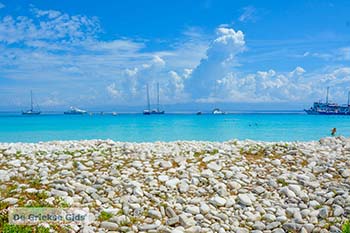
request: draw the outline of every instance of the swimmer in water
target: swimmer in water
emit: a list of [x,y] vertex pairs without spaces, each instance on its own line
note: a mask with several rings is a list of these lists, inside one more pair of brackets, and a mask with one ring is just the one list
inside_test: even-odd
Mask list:
[[335,128],[333,128],[331,132],[331,135],[334,136],[335,136],[337,129]]

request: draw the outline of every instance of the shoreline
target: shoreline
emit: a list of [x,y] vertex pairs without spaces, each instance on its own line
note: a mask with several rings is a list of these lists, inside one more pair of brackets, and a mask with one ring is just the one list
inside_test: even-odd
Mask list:
[[234,138],[227,140],[220,141],[202,140],[175,140],[163,141],[159,140],[155,141],[126,141],[114,140],[109,138],[103,139],[65,139],[41,141],[32,142],[18,141],[7,142],[5,141],[0,141],[0,152],[4,148],[10,147],[21,148],[21,146],[27,147],[31,145],[42,146],[56,146],[54,145],[70,146],[79,144],[89,146],[91,145],[88,143],[109,143],[121,145],[122,144],[157,144],[161,143],[165,144],[182,143],[197,143],[201,144],[205,143],[210,144],[221,144],[237,142],[248,143],[264,144],[268,145],[269,144],[282,144],[286,143],[288,144],[309,143],[313,143],[318,142],[321,140],[325,140],[334,138],[349,139],[350,141],[350,137],[346,137],[342,135],[338,136],[326,136],[322,138],[315,140],[304,140],[306,141],[298,140],[270,140],[272,141],[265,140],[243,139]]
[[[20,206],[63,207],[86,208],[96,218],[90,225],[80,226],[73,224],[69,226],[72,232],[106,232],[110,231],[121,232],[253,232],[339,232],[344,224],[350,217],[350,138],[334,137],[305,142],[268,142],[247,140],[241,141],[237,140],[222,142],[196,141],[155,142],[145,143],[117,142],[109,140],[55,141],[36,143],[0,143],[0,178],[2,215],[9,207]],[[52,226],[45,226],[59,231]]]

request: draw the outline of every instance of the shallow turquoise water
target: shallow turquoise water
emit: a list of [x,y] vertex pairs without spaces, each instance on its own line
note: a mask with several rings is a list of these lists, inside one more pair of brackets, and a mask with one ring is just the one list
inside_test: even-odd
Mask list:
[[350,116],[316,116],[301,114],[240,114],[218,115],[199,115],[173,114],[145,116],[140,114],[128,114],[115,116],[107,115],[80,116],[62,115],[46,115],[34,116],[6,115],[2,114],[0,118],[0,142],[33,142],[54,140],[109,139],[120,141],[141,142],[187,140],[224,141],[234,139],[246,139],[270,141],[301,141],[316,140],[326,136],[330,136],[330,132],[333,127],[337,127],[337,135],[350,136]]

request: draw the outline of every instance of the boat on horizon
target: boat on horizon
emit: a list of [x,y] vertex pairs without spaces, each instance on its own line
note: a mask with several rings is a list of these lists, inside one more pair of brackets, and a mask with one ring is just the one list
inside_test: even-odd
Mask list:
[[157,108],[152,110],[151,109],[150,99],[149,92],[149,87],[147,83],[147,110],[146,108],[143,112],[144,115],[151,115],[164,114],[165,112],[164,110],[160,110],[160,106],[159,89],[159,83],[157,83]]
[[322,101],[316,102],[313,103],[313,106],[308,109],[304,109],[305,112],[310,115],[350,115],[350,92],[348,92],[348,101],[347,105],[338,105],[337,103],[333,103],[329,102],[329,87],[327,87],[326,102],[323,103]]
[[217,115],[222,115],[227,114],[218,108],[215,108],[212,110],[212,114]]
[[30,92],[31,102],[30,109],[26,111],[22,111],[22,115],[40,115],[41,113],[40,109],[39,108],[38,106],[38,108],[39,110],[35,110],[34,108],[33,99],[33,95],[31,90]]
[[[222,115],[226,114],[225,112],[221,110],[217,107],[214,105],[215,108],[212,110],[212,114],[215,115]],[[218,95],[217,82],[215,82],[214,91],[214,97],[217,98],[218,98]]]
[[74,107],[70,107],[70,110],[64,112],[65,115],[82,115],[87,114],[87,111]]

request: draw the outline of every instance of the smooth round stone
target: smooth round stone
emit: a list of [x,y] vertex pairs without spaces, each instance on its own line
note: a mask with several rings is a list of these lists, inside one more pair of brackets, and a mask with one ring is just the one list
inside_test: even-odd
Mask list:
[[241,184],[237,183],[239,182],[234,181],[230,181],[229,183],[228,181],[228,187],[231,189],[235,190],[239,190],[241,188]]
[[188,192],[189,188],[189,185],[185,182],[180,182],[180,185],[179,183],[178,188],[180,193],[184,193]]
[[222,165],[221,167],[217,162],[212,162],[208,164],[207,167],[211,170],[217,172],[221,170],[222,169]]
[[167,181],[166,181],[165,185],[169,187],[176,187],[177,185],[180,181],[178,178],[175,178],[171,179]]
[[327,207],[324,207],[320,209],[319,212],[318,217],[319,215],[319,217],[324,219],[328,217],[329,213],[329,211]]
[[8,197],[10,198],[3,199],[2,202],[7,203],[10,205],[13,205],[17,203],[18,201],[18,199],[16,198]]
[[29,188],[24,191],[31,194],[36,193],[39,191],[37,189],[33,188]]
[[304,224],[303,226],[304,230],[305,228],[307,232],[310,233],[313,231],[314,227],[314,225],[310,223],[306,223],[308,224]]
[[0,170],[0,181],[2,182],[6,182],[10,180],[10,175],[9,177],[8,171],[2,170]]
[[276,220],[276,217],[274,215],[270,214],[265,214],[263,218],[265,220],[268,222],[272,222]]
[[344,213],[344,209],[340,206],[338,205],[334,205],[333,210],[333,215],[336,217],[340,216]]
[[255,222],[252,227],[254,228],[252,229],[259,230],[264,230],[266,226],[265,225],[265,224],[259,221],[257,222]]
[[272,222],[270,223],[266,226],[267,231],[268,230],[274,229],[280,226],[282,224],[279,222]]
[[164,168],[171,168],[173,166],[172,163],[171,163],[168,161],[162,161],[160,164],[161,167]]
[[185,212],[190,213],[194,215],[199,214],[200,212],[200,208],[196,206],[192,205],[190,205],[185,208]]
[[252,201],[248,195],[246,194],[239,194],[238,197],[238,202],[244,205],[248,206],[252,205]]
[[179,217],[177,216],[173,216],[175,217],[168,218],[166,221],[166,225],[172,226],[178,223],[179,221]]
[[158,179],[160,182],[165,182],[169,180],[169,176],[165,175],[160,175],[159,174]]
[[272,164],[277,167],[279,167],[281,165],[281,161],[279,159],[275,159],[271,161],[271,165]]
[[254,188],[253,192],[258,193],[256,194],[261,194],[265,192],[266,190],[261,186],[257,186],[259,187]]
[[204,219],[204,216],[202,214],[198,214],[195,216],[195,220],[199,221]]
[[105,222],[101,222],[100,227],[105,229],[113,231],[114,230],[118,230],[119,226],[118,224],[111,222],[103,221]]
[[205,215],[206,214],[210,211],[210,207],[205,203],[204,202],[200,204],[200,212]]
[[225,205],[226,203],[226,199],[219,196],[214,196],[216,197],[212,198],[210,202],[214,205],[220,207]]
[[161,213],[157,210],[152,210],[152,209],[148,211],[148,216],[150,216],[152,218],[161,219],[162,217]]
[[343,178],[347,178],[350,177],[350,169],[346,169],[342,171],[341,174]]

